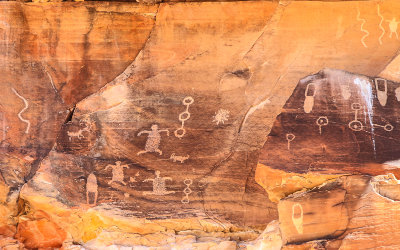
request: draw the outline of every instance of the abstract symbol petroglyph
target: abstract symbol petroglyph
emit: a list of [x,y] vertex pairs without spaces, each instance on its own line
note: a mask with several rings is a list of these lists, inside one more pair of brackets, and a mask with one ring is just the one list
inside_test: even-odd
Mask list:
[[295,139],[295,135],[291,133],[287,133],[289,134],[286,134],[286,140],[288,141],[288,145],[287,146],[288,150],[290,150],[290,143]]
[[389,27],[390,31],[389,38],[393,38],[392,37],[393,32],[396,36],[397,41],[399,38],[397,31],[398,27],[398,25],[400,22],[397,22],[395,17],[393,17],[392,20],[387,20],[385,21],[389,23]]
[[168,129],[160,130],[158,129],[158,125],[154,123],[151,127],[151,131],[145,130],[142,131],[138,133],[138,137],[139,136],[143,134],[148,134],[148,138],[145,145],[145,150],[138,152],[137,155],[150,152],[156,152],[160,154],[158,155],[162,155],[162,151],[159,148],[161,140],[161,132],[166,132],[169,137],[169,133]]
[[172,181],[172,178],[168,177],[160,177],[160,171],[156,170],[158,171],[155,172],[156,176],[154,179],[146,179],[142,182],[147,182],[152,181],[153,183],[153,191],[150,192],[148,191],[143,192],[144,195],[165,195],[173,193],[175,193],[175,191],[167,191],[166,188],[166,180],[168,180]]
[[180,139],[186,134],[186,130],[184,127],[184,123],[190,118],[189,107],[190,105],[194,103],[194,99],[192,97],[188,96],[183,99],[182,103],[186,106],[186,110],[179,115],[179,121],[181,121],[181,127],[175,130],[174,133],[175,136]]
[[[302,204],[296,203],[292,205],[292,221],[296,229],[299,234],[303,234],[303,209],[301,205]],[[295,215],[296,213],[296,217]]]
[[357,21],[361,21],[362,23],[361,22],[360,30],[366,34],[361,38],[361,42],[364,47],[367,48],[367,46],[365,42],[365,38],[369,36],[369,32],[368,31],[364,29],[364,25],[366,22],[366,20],[365,19],[361,19],[360,16],[360,12],[358,6],[357,9]]
[[347,84],[343,84],[345,85],[341,85],[341,91],[342,97],[345,99],[343,100],[347,100],[351,97],[351,93],[350,86]]
[[[314,98],[316,94],[316,89],[314,84],[313,83],[309,83],[306,88],[305,93],[304,109],[305,113],[309,113],[312,111],[314,104]],[[309,93],[312,91],[312,94]],[[312,87],[312,89],[309,88]]]
[[23,122],[27,124],[27,126],[25,132],[27,134],[29,133],[30,125],[30,121],[26,119],[25,119],[20,115],[28,109],[29,105],[28,101],[22,96],[13,88],[11,88],[14,93],[24,102],[25,106],[18,114],[18,118]]
[[189,198],[189,194],[193,193],[192,192],[191,188],[190,190],[190,185],[192,185],[193,181],[190,179],[186,179],[185,178],[184,183],[186,186],[186,187],[183,191],[185,195],[182,199],[181,202],[185,204],[189,203],[190,202]]
[[380,7],[378,3],[377,8],[378,15],[381,19],[381,20],[379,24],[379,28],[383,31],[382,32],[378,40],[379,40],[380,45],[382,45],[382,39],[385,33],[385,29],[383,28],[382,23],[384,22],[384,18],[380,12]]
[[397,101],[400,101],[400,87],[398,87],[397,89],[396,87],[395,93]]
[[189,155],[183,156],[178,156],[174,153],[172,153],[170,157],[170,159],[174,162],[180,161],[178,162],[183,163],[184,163],[185,160],[189,159]]
[[389,132],[393,131],[394,127],[394,126],[389,123],[384,124],[386,125],[373,124],[374,127],[378,127],[382,128],[386,131]]
[[352,129],[354,131],[361,131],[363,129],[363,125],[358,119],[358,113],[361,109],[362,108],[361,104],[357,103],[353,103],[351,106],[352,110],[354,110],[355,116],[354,115],[354,120],[350,121],[348,125],[350,129]]
[[90,193],[94,194],[94,199],[92,204],[95,205],[97,204],[98,192],[98,188],[97,179],[94,173],[90,173],[87,179],[86,190],[86,194],[87,204],[90,205],[90,200],[89,195]]
[[319,133],[322,134],[322,126],[327,126],[329,122],[329,121],[327,117],[328,116],[323,116],[319,117],[316,121],[316,123],[319,127]]
[[[379,78],[375,78],[374,80],[376,88],[377,94],[378,99],[379,101],[382,106],[385,106],[387,102],[387,82],[385,79]],[[380,87],[383,87],[383,90],[380,89]]]
[[220,123],[224,124],[225,121],[227,121],[230,115],[230,112],[228,110],[224,109],[219,109],[215,114],[215,116],[213,116],[213,122],[216,122],[216,125],[219,125]]
[[125,185],[127,184],[124,181],[124,168],[129,168],[129,166],[125,164],[126,165],[121,165],[121,161],[117,161],[116,160],[115,165],[107,165],[105,169],[107,170],[111,168],[112,170],[112,180],[108,182],[109,185],[113,183],[114,182],[119,182]]
[[6,138],[7,131],[6,126],[5,114],[2,112],[0,112],[1,130],[2,128],[2,140],[4,141]]
[[83,132],[90,132],[91,128],[91,125],[90,120],[86,119],[80,122],[80,125],[85,125],[85,127],[76,132],[67,131],[67,134],[69,138],[69,141],[71,141],[72,137],[75,137],[79,139],[80,141],[83,137],[84,138]]

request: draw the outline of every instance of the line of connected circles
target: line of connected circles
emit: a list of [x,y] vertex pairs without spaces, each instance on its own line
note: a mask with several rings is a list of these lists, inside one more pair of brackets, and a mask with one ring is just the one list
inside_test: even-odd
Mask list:
[[179,138],[180,139],[186,134],[186,130],[184,127],[184,122],[190,118],[189,107],[190,105],[194,103],[194,101],[193,97],[189,96],[183,99],[182,103],[186,106],[186,110],[180,114],[179,115],[179,121],[181,121],[181,127],[175,130],[174,132],[175,136]]
[[181,202],[185,204],[189,203],[190,199],[189,201],[189,194],[193,193],[192,192],[191,188],[190,190],[190,185],[192,185],[193,181],[190,179],[185,179],[184,182],[185,185],[187,186],[183,191],[185,195],[186,196],[182,198]]

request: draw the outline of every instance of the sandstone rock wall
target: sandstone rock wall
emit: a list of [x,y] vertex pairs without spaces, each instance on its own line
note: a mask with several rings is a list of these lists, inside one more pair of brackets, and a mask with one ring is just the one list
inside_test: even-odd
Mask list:
[[[167,3],[149,5],[109,2],[47,3],[0,2],[0,83],[4,92],[0,96],[0,186],[1,192],[0,221],[1,247],[36,248],[93,249],[140,246],[191,249],[295,249],[327,248],[360,249],[366,246],[395,248],[399,245],[397,216],[398,184],[397,180],[398,102],[396,98],[399,39],[396,19],[400,5],[396,0],[378,2],[365,1],[322,2],[318,1],[286,1]],[[358,128],[348,125],[354,114],[351,103],[360,103],[360,120],[367,129],[359,133]],[[358,78],[371,92],[367,100],[361,87],[354,83]],[[318,124],[314,120],[323,116],[329,119]],[[382,125],[371,135],[374,124]],[[386,102],[382,92],[382,82],[386,92]]]

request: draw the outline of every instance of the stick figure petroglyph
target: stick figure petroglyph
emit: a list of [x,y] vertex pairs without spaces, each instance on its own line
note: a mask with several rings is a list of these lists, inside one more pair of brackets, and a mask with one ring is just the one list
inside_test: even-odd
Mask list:
[[176,153],[172,153],[170,157],[170,159],[174,162],[180,161],[178,162],[183,163],[184,163],[185,160],[189,159],[189,155],[183,156],[178,156],[174,154]]
[[[296,203],[292,205],[292,221],[296,229],[299,234],[303,234],[303,209],[301,205],[302,204]],[[295,216],[295,214],[299,214],[299,216]],[[297,212],[294,210],[298,210]]]
[[398,32],[397,34],[398,25],[400,22],[397,22],[395,17],[394,16],[392,20],[387,20],[385,21],[389,23],[389,27],[390,31],[389,38],[393,38],[392,37],[393,32],[396,36],[396,39],[399,39]]
[[98,188],[97,179],[94,173],[90,173],[87,179],[86,190],[86,194],[87,204],[90,205],[91,205],[89,201],[90,201],[89,196],[90,193],[94,194],[94,200],[92,204],[92,205],[96,205],[97,204],[98,192]]
[[288,142],[287,147],[289,151],[290,149],[290,143],[295,139],[295,135],[291,133],[287,133],[289,134],[286,134],[286,139]]
[[186,106],[186,110],[179,115],[179,121],[181,121],[181,127],[175,130],[174,133],[175,136],[180,139],[186,134],[186,130],[184,127],[184,125],[185,121],[189,119],[191,114],[190,114],[189,110],[189,106],[194,103],[194,101],[193,97],[189,96],[183,99],[182,103]]
[[137,155],[138,155],[150,152],[156,152],[160,154],[158,155],[162,155],[162,151],[159,148],[159,147],[161,140],[161,136],[160,132],[167,132],[167,136],[169,136],[169,132],[168,129],[160,130],[158,129],[158,125],[154,124],[151,127],[151,131],[145,130],[142,131],[138,133],[138,137],[139,136],[143,134],[149,134],[145,146],[145,150],[138,152]]
[[153,183],[153,191],[150,192],[146,191],[142,193],[145,195],[165,195],[173,193],[175,193],[175,191],[167,191],[165,186],[166,180],[168,180],[172,181],[172,178],[168,177],[160,177],[160,171],[156,170],[158,171],[155,172],[156,176],[154,179],[146,179],[142,182],[147,182],[152,181]]
[[323,116],[319,117],[316,121],[316,123],[319,127],[319,133],[322,134],[322,126],[324,126],[328,125],[329,121],[327,117],[328,116]]
[[18,118],[23,122],[27,124],[26,131],[25,129],[25,134],[27,134],[29,133],[30,125],[30,121],[26,119],[25,119],[20,115],[28,109],[29,105],[28,101],[22,96],[13,88],[11,88],[15,95],[16,95],[23,101],[25,106],[18,114]]
[[106,168],[107,171],[110,167],[112,170],[112,180],[108,182],[109,185],[114,182],[119,182],[125,185],[127,184],[124,181],[124,168],[129,168],[129,166],[125,164],[126,165],[121,165],[121,161],[117,161],[116,160],[115,165],[107,165]]
[[[316,94],[316,90],[315,85],[314,83],[309,83],[306,88],[305,93],[304,109],[305,113],[309,113],[312,111],[314,104],[314,98]],[[310,88],[311,87],[313,88]]]
[[192,185],[193,181],[190,179],[186,179],[185,178],[184,183],[186,186],[186,187],[183,191],[185,195],[182,199],[181,202],[185,204],[189,203],[190,202],[189,198],[189,194],[193,193],[192,192],[191,188],[190,190],[190,185]]

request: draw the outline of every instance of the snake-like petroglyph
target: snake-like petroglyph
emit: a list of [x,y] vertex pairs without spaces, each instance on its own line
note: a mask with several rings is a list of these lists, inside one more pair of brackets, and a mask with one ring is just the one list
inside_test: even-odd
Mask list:
[[22,96],[13,88],[11,88],[14,93],[24,102],[25,106],[18,114],[18,117],[21,121],[26,123],[27,125],[25,132],[27,134],[29,133],[30,125],[30,121],[26,119],[25,119],[20,115],[28,109],[29,105],[28,101]]
[[361,21],[362,23],[360,27],[360,30],[366,34],[361,38],[361,42],[366,49],[367,47],[367,46],[365,42],[365,38],[369,36],[369,32],[368,31],[364,29],[364,25],[366,22],[366,20],[365,19],[361,19],[360,16],[360,12],[358,8],[357,9],[357,21]]
[[382,31],[381,36],[380,34],[379,41],[380,45],[382,45],[382,39],[385,33],[385,29],[383,28],[382,23],[384,22],[384,18],[380,12],[380,7],[378,3],[377,8],[378,15],[381,19],[381,20],[379,24],[379,27]]

